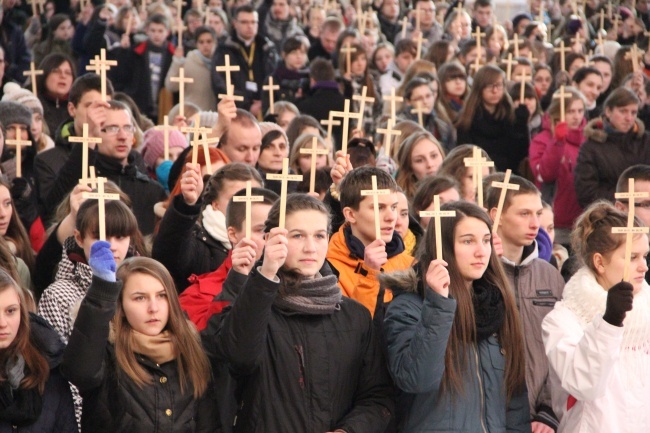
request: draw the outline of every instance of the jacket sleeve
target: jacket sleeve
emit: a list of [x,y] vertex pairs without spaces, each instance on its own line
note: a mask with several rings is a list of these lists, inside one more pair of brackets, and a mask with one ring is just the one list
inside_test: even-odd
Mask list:
[[47,196],[56,180],[57,175],[44,158],[39,154],[37,154],[34,160],[34,174],[36,182],[37,193],[39,202],[42,206],[45,203]]
[[531,433],[531,428],[530,413],[527,393],[524,385],[524,389],[516,395],[512,396],[508,403],[506,411],[506,433]]
[[[545,182],[552,182],[556,180],[560,168],[560,164],[564,153],[564,142],[557,142],[545,131],[535,136],[532,140],[529,151],[529,162],[536,179]],[[551,141],[546,139],[551,137]]]
[[557,375],[564,390],[580,401],[591,401],[603,396],[614,367],[619,357],[624,328],[613,326],[604,321],[601,316],[596,317],[586,328],[582,329],[574,314],[559,303],[545,318],[542,323],[543,338],[546,352],[551,368]]
[[435,392],[439,389],[444,372],[444,357],[456,310],[456,301],[433,292],[430,288],[425,288],[425,297],[423,303],[417,294],[403,294],[396,297],[389,305],[384,323],[387,348],[388,366],[395,383],[403,392],[414,393]]
[[60,303],[60,292],[65,289],[67,285],[75,284],[68,281],[62,280],[56,281],[45,290],[38,304],[38,315],[47,320],[50,325],[54,328],[64,341],[67,341],[70,335],[72,326],[72,319],[68,308]]
[[385,431],[387,425],[394,411],[394,402],[392,398],[393,391],[382,350],[379,343],[378,335],[374,331],[369,313],[364,311],[367,318],[366,344],[363,350],[363,362],[360,368],[353,408],[336,427],[350,433],[368,433]]
[[581,207],[586,209],[589,205],[598,199],[603,199],[614,200],[614,191],[609,187],[600,183],[599,168],[597,162],[596,150],[592,142],[588,141],[580,147],[578,156],[574,173],[574,184],[578,202]]
[[81,393],[99,387],[106,373],[106,352],[109,334],[109,324],[115,313],[117,300],[121,291],[122,282],[111,283],[94,276],[87,294],[81,304],[73,330],[64,353],[61,369],[63,376],[74,385],[78,387]]
[[62,246],[59,242],[56,235],[59,225],[52,232],[37,255],[35,269],[38,269],[38,272],[34,272],[33,278],[34,290],[34,295],[38,301],[46,288],[54,281],[55,271],[62,256]]
[[88,26],[83,38],[83,46],[86,56],[92,59],[94,56],[99,54],[102,48],[108,48],[106,45],[105,33],[108,26],[106,21],[98,18],[91,21]]
[[[82,146],[75,143],[67,160],[59,172],[44,203],[44,208],[47,215],[52,215],[54,211],[61,201],[71,192],[81,176],[82,168]],[[95,151],[89,150],[88,161],[88,165],[94,165],[96,157]]]

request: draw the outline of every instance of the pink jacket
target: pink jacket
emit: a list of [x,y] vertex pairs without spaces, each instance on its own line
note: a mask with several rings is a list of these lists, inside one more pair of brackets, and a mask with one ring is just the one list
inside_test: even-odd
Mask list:
[[554,137],[549,117],[545,115],[542,121],[542,131],[531,140],[529,151],[530,165],[539,187],[542,182],[555,182],[557,186],[556,193],[553,205],[555,217],[555,226],[561,228],[571,228],[575,219],[584,211],[578,203],[574,183],[574,171],[580,147],[585,141],[583,133],[586,122],[584,118],[579,128],[570,130],[564,140],[559,141]]

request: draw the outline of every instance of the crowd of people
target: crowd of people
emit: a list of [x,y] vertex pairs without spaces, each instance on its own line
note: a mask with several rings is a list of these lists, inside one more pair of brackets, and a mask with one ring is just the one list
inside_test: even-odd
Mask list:
[[0,15],[0,432],[49,433],[143,432],[206,433],[301,432],[635,433],[650,430],[650,261],[650,131],[650,0],[530,0],[520,12],[507,2],[504,20],[498,19],[494,0],[447,3],[441,0],[191,0],[1,1]]

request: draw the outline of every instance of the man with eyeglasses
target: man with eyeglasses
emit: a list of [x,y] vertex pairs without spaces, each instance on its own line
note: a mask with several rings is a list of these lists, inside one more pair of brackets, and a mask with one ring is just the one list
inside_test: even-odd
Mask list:
[[224,43],[220,43],[213,56],[211,69],[212,85],[215,94],[227,94],[225,72],[216,72],[216,66],[225,66],[225,55],[230,56],[230,65],[239,66],[239,71],[230,73],[235,95],[244,96],[244,102],[237,102],[237,107],[250,111],[256,118],[261,118],[262,110],[261,93],[265,78],[274,72],[278,59],[277,48],[269,39],[258,34],[259,23],[257,11],[250,5],[245,5],[236,9],[232,23],[234,30]]
[[[634,192],[650,193],[650,165],[639,164],[627,168],[621,175],[618,180],[616,187],[616,193],[629,193],[628,183],[629,179],[634,179]],[[635,203],[634,211],[635,217],[639,218],[646,226],[650,226],[650,197],[635,199]],[[628,199],[617,199],[614,206],[619,210],[625,212],[629,212],[629,204]],[[650,283],[650,271],[645,276],[646,282]],[[646,258],[647,263],[650,264],[650,256]]]
[[[155,225],[154,205],[167,197],[163,187],[147,175],[140,154],[132,149],[135,142],[134,134],[136,130],[131,112],[126,105],[118,101],[101,102],[97,101],[92,104],[96,109],[89,114],[89,135],[103,139],[101,143],[89,145],[88,165],[95,167],[97,177],[105,177],[114,183],[129,196],[133,205],[132,209],[138,221],[140,231],[145,235],[152,233]],[[78,145],[73,148],[67,161],[61,169],[47,200],[60,202],[78,183],[82,170],[82,146]]]
[[[418,36],[416,29],[416,13],[420,13],[420,30],[424,40],[422,48],[422,56],[430,45],[442,38],[443,32],[443,28],[436,20],[436,6],[432,0],[414,0],[414,6],[415,10],[412,16],[411,23],[406,33],[406,38],[416,41]],[[402,39],[402,31],[399,31],[395,39],[395,43]]]

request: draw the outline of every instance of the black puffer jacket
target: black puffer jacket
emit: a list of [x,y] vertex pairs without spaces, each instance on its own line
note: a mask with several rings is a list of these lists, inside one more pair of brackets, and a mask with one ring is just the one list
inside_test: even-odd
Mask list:
[[58,335],[44,319],[34,314],[30,314],[31,338],[33,343],[45,357],[50,367],[50,375],[46,384],[44,393],[42,397],[42,407],[40,416],[37,421],[30,425],[17,427],[0,418],[0,433],[77,433],[77,426],[74,414],[73,402],[68,383],[60,374],[59,367],[65,346]]
[[181,392],[176,361],[158,365],[142,355],[135,354],[139,363],[153,378],[152,384],[141,388],[118,368],[115,356],[114,347],[109,341],[109,323],[115,313],[117,299],[121,291],[121,282],[111,283],[93,276],[93,282],[81,305],[69,343],[65,351],[61,368],[64,375],[73,384],[79,388],[83,400],[82,431],[97,433],[142,433],[146,432],[193,433],[218,433],[215,405],[211,385],[206,394],[198,400],[194,400],[192,387]]
[[216,335],[203,335],[204,341],[209,338],[211,345],[219,350],[219,356],[230,363],[231,372],[238,377],[239,412],[235,421],[234,432],[330,432],[340,429],[350,433],[384,432],[394,408],[390,383],[383,355],[367,309],[355,301],[344,297],[337,311],[326,315],[284,314],[273,306],[280,284],[270,280],[253,270],[232,308],[223,320],[221,328]]
[[610,132],[606,131],[606,123],[601,117],[589,122],[585,128],[584,133],[587,140],[580,148],[574,172],[574,182],[578,202],[581,207],[585,208],[598,199],[614,200],[614,195],[618,179],[624,170],[633,165],[640,164],[650,164],[650,137],[646,132],[643,122],[637,119],[634,127],[628,133]]

